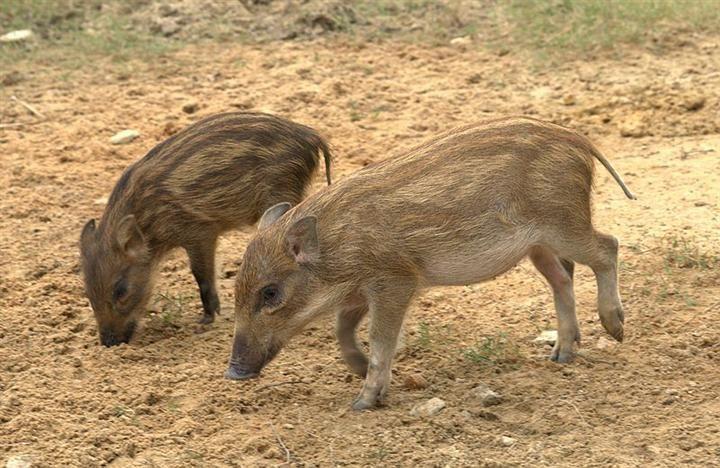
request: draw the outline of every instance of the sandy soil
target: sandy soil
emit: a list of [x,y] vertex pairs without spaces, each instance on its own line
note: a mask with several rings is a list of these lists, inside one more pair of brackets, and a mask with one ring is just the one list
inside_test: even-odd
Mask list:
[[[0,130],[0,367],[0,461],[23,455],[38,466],[262,466],[266,465],[467,466],[720,466],[720,238],[720,39],[701,37],[660,57],[627,50],[620,59],[565,63],[553,69],[533,68],[522,55],[486,52],[472,43],[429,48],[404,44],[360,44],[337,39],[188,49],[122,74],[103,64],[68,76],[60,69],[21,70],[26,80],[0,89],[0,122],[28,122],[27,126]],[[329,137],[335,149],[337,180],[370,162],[394,155],[448,128],[495,115],[526,114],[579,128],[599,144],[640,200],[632,202],[600,168],[595,199],[597,225],[621,239],[621,291],[626,307],[626,342],[610,345],[595,313],[595,282],[588,268],[578,268],[576,290],[583,340],[581,354],[573,365],[557,365],[548,360],[549,347],[532,343],[539,331],[555,327],[552,299],[547,286],[527,262],[489,284],[429,290],[411,307],[386,409],[358,414],[348,409],[362,382],[348,373],[337,352],[330,321],[319,323],[297,338],[255,381],[234,383],[223,379],[232,336],[232,276],[250,232],[225,237],[219,251],[222,316],[209,328],[195,325],[202,309],[186,260],[179,252],[165,264],[155,292],[164,294],[131,344],[105,350],[97,344],[96,327],[79,278],[77,238],[86,219],[101,215],[103,202],[123,168],[179,128],[206,114],[239,108],[273,112],[316,127]],[[489,339],[507,341],[488,365],[468,359],[468,349]],[[434,396],[444,399],[448,407],[430,419],[412,417],[410,408]],[[481,382],[504,396],[499,406],[483,407],[470,390]],[[128,145],[110,146],[109,137],[129,127],[143,135]],[[14,94],[29,102],[48,117],[42,123],[8,98]],[[182,113],[183,104],[199,102],[197,114]]]

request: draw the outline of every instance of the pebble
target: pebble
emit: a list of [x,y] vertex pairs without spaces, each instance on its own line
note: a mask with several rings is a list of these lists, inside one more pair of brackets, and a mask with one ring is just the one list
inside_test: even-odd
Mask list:
[[563,104],[566,106],[571,106],[576,104],[576,99],[574,95],[565,95],[563,98]]
[[690,96],[685,99],[681,104],[683,108],[690,112],[698,111],[704,107],[707,99],[703,96]]
[[546,345],[554,345],[557,340],[557,330],[545,330],[540,333],[533,341],[534,343]]
[[471,38],[467,36],[461,36],[463,37],[458,37],[451,39],[450,44],[453,45],[467,45],[471,43]]
[[599,338],[596,344],[596,348],[602,350],[612,348],[616,345],[616,343],[604,337],[599,337]]
[[437,414],[446,407],[446,402],[439,398],[435,397],[422,403],[415,405],[410,412],[411,416],[422,417],[429,417],[433,416]]
[[646,124],[639,116],[631,116],[620,124],[620,132],[621,136],[626,137],[630,137],[637,138],[647,136],[650,134]]
[[405,377],[403,384],[404,387],[411,390],[418,390],[426,388],[428,386],[428,382],[426,380],[422,375],[418,374],[410,374]]
[[188,114],[192,114],[196,112],[199,108],[199,104],[195,101],[191,101],[183,105],[182,110],[184,112]]
[[181,28],[177,21],[172,18],[164,17],[162,18],[157,18],[154,22],[151,27],[151,32],[157,34],[161,34],[166,37],[169,37],[177,33]]
[[472,389],[470,393],[469,397],[480,402],[483,407],[487,407],[497,405],[502,402],[502,396],[485,385],[483,384],[479,384]]
[[23,80],[23,76],[20,72],[16,71],[11,71],[3,77],[1,82],[3,86],[12,86],[17,84]]
[[24,41],[30,39],[34,35],[31,29],[20,30],[12,31],[1,36],[0,37],[0,42],[8,43],[15,42],[19,42]]
[[99,205],[106,205],[108,202],[108,197],[104,196],[106,197],[101,197],[94,200],[94,204]]
[[507,447],[513,446],[516,442],[516,439],[506,436],[502,436],[501,439],[501,444]]
[[17,455],[9,457],[5,465],[6,468],[30,468],[32,465],[32,456],[24,454],[22,455]]
[[110,143],[117,145],[122,144],[126,144],[131,142],[140,136],[139,132],[135,130],[127,129],[129,130],[124,130],[117,133],[110,139]]

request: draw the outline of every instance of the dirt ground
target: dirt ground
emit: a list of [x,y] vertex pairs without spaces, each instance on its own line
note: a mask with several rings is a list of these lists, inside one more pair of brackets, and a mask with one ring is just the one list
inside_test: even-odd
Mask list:
[[[700,36],[657,55],[629,48],[616,58],[565,62],[553,68],[535,66],[517,50],[487,51],[471,40],[433,47],[391,42],[370,43],[331,37],[308,41],[190,47],[125,72],[100,63],[77,71],[71,77],[61,68],[21,69],[23,81],[0,88],[0,123],[25,122],[25,126],[0,129],[0,460],[30,460],[34,466],[333,466],[720,466],[720,42],[720,38]],[[577,361],[561,366],[548,361],[549,347],[532,342],[540,331],[555,328],[550,290],[527,261],[493,282],[478,285],[430,290],[415,302],[409,314],[386,407],[373,412],[353,412],[348,409],[362,382],[347,371],[337,351],[331,320],[316,324],[292,342],[256,381],[236,382],[223,379],[233,333],[232,277],[252,230],[227,236],[218,251],[222,316],[205,329],[196,324],[202,307],[184,256],[179,251],[164,264],[156,289],[158,300],[131,344],[107,349],[99,346],[95,323],[79,277],[77,241],[84,222],[101,214],[104,201],[124,167],[182,126],[211,113],[236,109],[273,112],[320,129],[334,145],[336,180],[367,164],[391,156],[453,126],[500,115],[525,114],[570,126],[588,134],[604,151],[639,199],[631,202],[599,166],[594,211],[598,227],[621,241],[621,293],[626,309],[625,343],[609,342],[595,311],[595,281],[588,268],[578,267],[576,291],[583,341]],[[447,408],[429,419],[410,416],[410,409],[434,396],[444,399]],[[482,382],[503,396],[499,405],[484,407],[471,390]],[[111,146],[110,136],[130,127],[142,135],[128,145]],[[9,99],[14,94],[45,115],[43,122]],[[198,112],[186,115],[181,107],[196,101]],[[319,174],[313,190],[323,188]]]

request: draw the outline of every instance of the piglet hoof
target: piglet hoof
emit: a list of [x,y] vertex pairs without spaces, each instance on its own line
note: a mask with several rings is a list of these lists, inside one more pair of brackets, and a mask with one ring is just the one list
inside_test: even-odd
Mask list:
[[554,362],[562,364],[569,363],[573,361],[575,357],[575,353],[572,349],[572,347],[569,349],[562,348],[556,344],[551,352],[550,359]]
[[354,401],[352,405],[352,409],[356,411],[370,410],[376,407],[375,401],[369,401],[360,397]]
[[198,320],[198,323],[204,325],[210,324],[215,321],[214,320],[215,318],[215,314],[212,314],[204,313],[202,317]]
[[622,308],[617,308],[608,312],[600,314],[601,323],[605,329],[613,338],[619,342],[622,342],[624,337],[624,314]]
[[368,368],[368,360],[362,352],[359,352],[350,354],[350,352],[344,356],[347,364],[351,371],[355,374],[361,377],[366,377],[367,372]]

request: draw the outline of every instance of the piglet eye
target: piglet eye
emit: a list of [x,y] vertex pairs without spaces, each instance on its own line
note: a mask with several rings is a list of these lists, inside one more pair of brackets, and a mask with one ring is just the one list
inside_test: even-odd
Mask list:
[[261,299],[263,306],[270,306],[277,305],[280,296],[279,289],[277,285],[269,285],[262,288],[260,292]]
[[128,293],[128,289],[127,282],[123,279],[115,284],[113,291],[113,301],[122,303],[127,297]]

